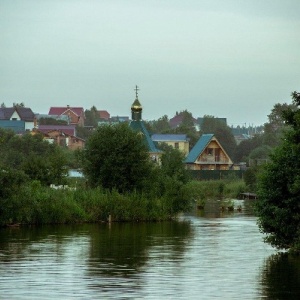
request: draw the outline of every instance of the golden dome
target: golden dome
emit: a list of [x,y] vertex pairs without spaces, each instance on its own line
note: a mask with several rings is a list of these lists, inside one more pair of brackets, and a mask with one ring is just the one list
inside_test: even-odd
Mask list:
[[131,107],[131,110],[134,111],[140,111],[142,110],[142,106],[137,98],[136,98]]

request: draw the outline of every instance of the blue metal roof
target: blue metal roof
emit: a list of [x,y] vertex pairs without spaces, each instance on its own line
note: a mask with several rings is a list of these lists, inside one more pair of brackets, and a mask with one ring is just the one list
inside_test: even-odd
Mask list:
[[151,137],[153,141],[159,142],[172,141],[187,141],[188,139],[186,134],[153,134]]
[[214,136],[213,134],[203,134],[192,149],[189,153],[184,162],[187,163],[194,163],[198,157],[204,150]]
[[144,142],[147,147],[149,152],[161,152],[161,150],[158,150],[155,145],[150,136],[146,128],[143,123],[143,121],[137,120],[133,120],[135,121],[131,121],[130,126],[134,131],[140,132],[143,134]]

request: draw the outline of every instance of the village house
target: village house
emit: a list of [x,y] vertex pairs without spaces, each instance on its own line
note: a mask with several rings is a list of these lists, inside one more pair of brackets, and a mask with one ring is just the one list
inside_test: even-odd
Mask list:
[[26,107],[20,106],[14,106],[12,107],[1,107],[0,110],[0,127],[7,129],[11,129],[15,131],[17,133],[23,133],[27,131],[31,131],[34,128],[35,124],[35,116],[31,109]]
[[[179,113],[175,113],[177,114],[169,120],[169,124],[172,129],[176,128],[181,125],[184,121],[186,116],[187,111],[183,111]],[[197,119],[196,119],[192,117],[192,119],[195,129],[198,130],[198,126]]]
[[234,166],[232,161],[215,136],[212,134],[203,134],[187,156],[184,162],[186,165],[187,169],[194,170],[229,170]]
[[189,139],[186,134],[153,134],[151,137],[152,140],[159,145],[163,143],[164,143],[176,149],[180,150],[185,156],[187,156],[189,152]]
[[55,143],[61,146],[66,147],[71,150],[82,149],[83,149],[85,145],[85,141],[82,139],[76,136],[76,126],[74,125],[39,125],[39,127],[32,132],[35,133],[39,133],[43,135],[44,139],[51,143]]
[[84,122],[85,118],[84,109],[83,107],[71,107],[68,105],[65,107],[51,107],[49,110],[48,116],[49,115],[67,115],[69,118],[71,126],[72,125],[84,126]]
[[99,117],[101,120],[106,120],[107,122],[110,118],[110,114],[105,110],[100,110],[98,111]]

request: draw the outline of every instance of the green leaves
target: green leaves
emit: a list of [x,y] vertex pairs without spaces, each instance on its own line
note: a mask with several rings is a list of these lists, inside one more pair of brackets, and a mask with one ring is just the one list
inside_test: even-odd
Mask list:
[[84,165],[83,170],[88,179],[91,186],[94,187],[99,185],[110,190],[115,189],[121,192],[128,192],[137,189],[142,189],[144,179],[149,176],[152,166],[148,158],[149,156],[147,149],[138,134],[129,128],[127,122],[114,125],[103,125],[98,128],[87,141],[84,153]]
[[[300,232],[300,174],[300,149],[298,141],[298,132],[300,132],[300,125],[297,121],[300,116],[300,112],[299,108],[293,110],[288,108],[283,114],[283,118],[287,123],[291,125],[291,129],[284,133],[284,138],[281,143],[270,156],[271,160],[264,168],[262,175],[259,178],[259,185],[258,194],[259,198],[257,205],[258,224],[263,233],[267,233],[266,241],[275,247],[282,249],[293,249],[294,252],[300,252],[299,236]],[[294,104],[300,104],[294,100]]]

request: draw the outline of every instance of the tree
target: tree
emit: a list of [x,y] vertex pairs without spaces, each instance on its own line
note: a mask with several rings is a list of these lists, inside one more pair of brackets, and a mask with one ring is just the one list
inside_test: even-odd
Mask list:
[[42,138],[40,134],[32,135],[28,133],[23,136],[18,136],[10,131],[0,130],[0,166],[21,171],[25,173],[31,180],[39,180],[44,185],[48,185],[52,183],[59,184],[63,184],[67,171],[66,166],[67,160],[62,149],[57,144],[50,144]]
[[285,132],[281,143],[270,156],[271,160],[265,167],[259,178],[259,183],[257,208],[258,224],[262,232],[267,234],[265,241],[280,249],[287,249],[300,253],[300,157],[300,94],[295,92],[292,94],[293,104],[297,107],[296,111],[288,107],[282,114],[285,124],[290,126],[289,131]]
[[88,182],[92,187],[101,186],[110,190],[115,189],[121,192],[129,192],[135,190],[142,190],[145,182],[148,178],[154,163],[150,162],[148,151],[144,143],[141,135],[135,132],[129,127],[127,123],[120,123],[113,125],[102,125],[98,127],[86,142],[86,147],[83,153],[83,170],[88,180]]
[[50,118],[44,117],[39,119],[39,125],[68,125],[68,122],[64,120],[59,120],[54,118],[48,117]]
[[16,107],[25,107],[25,106],[24,102],[16,103],[14,101],[13,106]]
[[284,118],[284,112],[290,110],[290,111],[294,111],[296,110],[296,106],[293,102],[293,104],[289,104],[283,103],[284,104],[276,103],[268,116],[268,118],[269,122],[264,124],[264,144],[274,147],[278,146],[280,142],[285,129],[286,129],[287,125]]
[[156,133],[165,133],[169,131],[170,131],[171,127],[170,128],[169,120],[167,115],[165,115],[163,116],[157,120],[150,121],[144,123],[147,124],[147,129],[148,127],[149,131]]
[[260,147],[263,145],[263,137],[260,135],[255,135],[255,136],[247,140],[243,140],[239,145],[238,144],[235,151],[234,160],[237,162],[247,161],[248,163],[250,153],[255,149],[255,148]]
[[91,126],[95,128],[98,126],[98,123],[100,119],[100,116],[98,111],[96,107],[94,106],[92,106],[90,110],[85,110],[85,125],[87,126]]
[[188,179],[188,174],[183,163],[183,161],[185,157],[183,153],[179,150],[174,148],[173,147],[166,144],[161,144],[160,148],[163,152],[162,156],[161,157],[161,167],[162,171],[165,176],[171,177],[183,183],[187,183],[189,178]]

